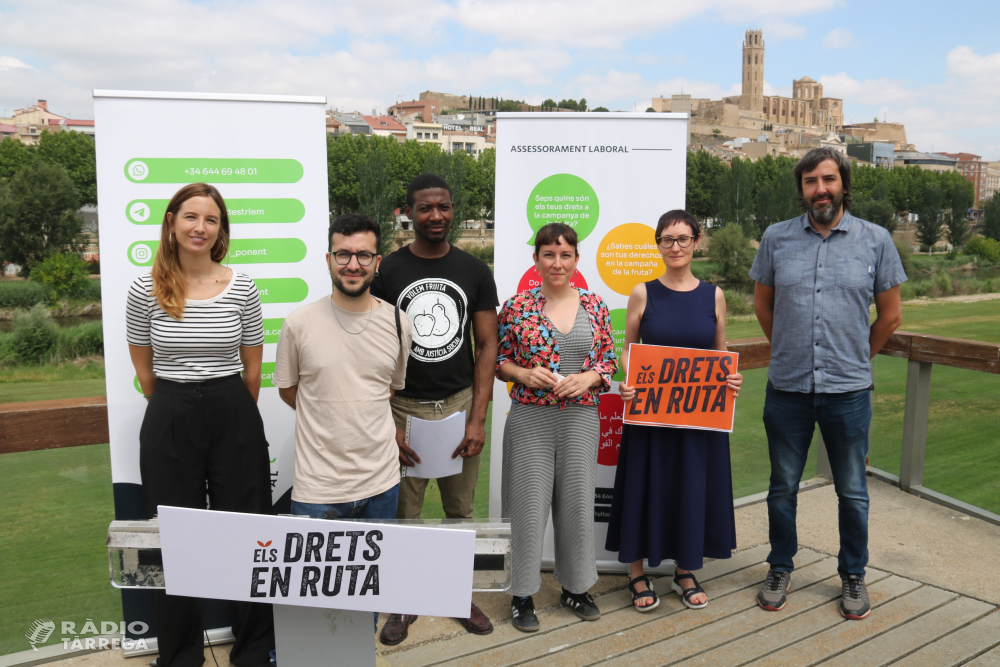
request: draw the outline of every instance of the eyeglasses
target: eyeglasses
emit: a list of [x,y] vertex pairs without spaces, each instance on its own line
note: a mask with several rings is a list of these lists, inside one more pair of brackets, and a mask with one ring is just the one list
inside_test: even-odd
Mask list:
[[376,255],[370,252],[364,251],[354,253],[342,250],[332,254],[338,265],[345,266],[349,264],[352,257],[356,257],[360,266],[368,266],[372,264]]
[[669,236],[657,237],[656,241],[659,246],[665,249],[670,249],[675,242],[681,248],[686,248],[690,246],[696,238],[692,236],[682,236],[675,238]]

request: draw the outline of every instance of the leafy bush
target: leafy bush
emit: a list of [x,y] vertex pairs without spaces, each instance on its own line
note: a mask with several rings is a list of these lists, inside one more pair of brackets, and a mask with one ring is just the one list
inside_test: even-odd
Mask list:
[[732,223],[713,233],[709,250],[710,257],[718,266],[719,272],[728,284],[735,287],[748,286],[752,282],[748,274],[755,257],[755,251],[748,238],[744,234],[741,226]]
[[86,302],[101,302],[101,281],[98,279],[88,279],[87,282],[82,291],[79,298]]
[[979,236],[972,239],[965,244],[965,253],[976,255],[983,258],[992,266],[1000,265],[1000,242],[994,239]]
[[912,265],[912,255],[908,246],[903,242],[895,239],[894,244],[907,277],[911,275],[913,266]]
[[494,244],[483,246],[473,246],[463,249],[475,257],[488,264],[494,264]]
[[751,315],[755,315],[754,300],[753,294],[727,289],[723,291],[726,302],[728,316]]
[[901,300],[906,301],[915,298],[916,296],[915,288],[912,282],[908,281],[900,284],[900,292]]
[[59,335],[58,327],[52,318],[44,304],[37,304],[28,311],[16,313],[13,320],[12,347],[16,358],[23,363],[28,364],[43,363],[49,359],[56,350],[56,345]]
[[90,260],[87,263],[90,276],[91,275],[100,275],[100,260]]
[[940,272],[935,274],[932,280],[932,286],[930,292],[932,296],[947,296],[953,294],[953,283],[949,274],[944,272]]
[[18,308],[27,309],[39,303],[49,303],[51,289],[43,283],[30,281],[0,281],[0,308],[9,310]]
[[31,270],[31,280],[41,282],[51,288],[50,299],[54,302],[59,299],[75,298],[82,294],[89,280],[89,266],[79,256],[73,253],[56,253],[48,257]]
[[101,321],[94,321],[83,324],[59,329],[56,347],[57,357],[68,358],[84,357],[96,355],[103,355],[103,327]]

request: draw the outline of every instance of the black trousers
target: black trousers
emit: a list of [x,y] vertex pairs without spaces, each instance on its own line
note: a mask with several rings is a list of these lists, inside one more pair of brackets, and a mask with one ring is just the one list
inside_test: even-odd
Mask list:
[[[182,383],[157,378],[154,393],[147,406],[140,432],[140,469],[148,516],[153,518],[159,505],[206,509],[206,493],[211,510],[271,514],[270,468],[263,423],[255,402],[238,374],[203,382]],[[160,667],[198,667],[204,663],[204,630],[196,598],[168,595],[163,591],[155,591],[154,602]],[[270,604],[235,602],[233,628],[235,640],[230,657],[231,664],[243,667],[261,667],[269,664],[269,653],[275,646],[272,609]]]

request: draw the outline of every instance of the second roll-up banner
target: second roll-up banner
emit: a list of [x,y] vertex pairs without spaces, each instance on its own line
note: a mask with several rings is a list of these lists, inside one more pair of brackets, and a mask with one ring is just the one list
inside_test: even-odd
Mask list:
[[[97,143],[97,172],[101,226],[102,299],[111,459],[116,519],[146,519],[139,468],[139,431],[146,405],[138,386],[127,346],[125,316],[127,293],[134,278],[150,273],[167,204],[175,192],[188,183],[206,182],[217,186],[227,203],[231,238],[229,254],[222,262],[254,279],[262,302],[265,339],[259,406],[270,448],[272,500],[287,512],[294,465],[294,412],[283,403],[271,382],[278,336],[284,318],[297,308],[330,292],[331,282],[324,260],[329,219],[324,97],[158,93],[123,91],[95,91],[95,119],[101,135]],[[124,590],[123,611],[126,622],[141,621],[153,626],[151,600],[147,592]],[[229,626],[224,603],[208,603],[205,618],[207,627]],[[144,637],[156,636],[154,626]]]
[[[685,207],[687,113],[499,113],[497,120],[495,274],[501,304],[512,295],[540,284],[532,259],[535,232],[549,222],[563,222],[573,227],[578,234],[580,259],[574,284],[600,294],[610,309],[617,354],[621,355],[628,296],[635,285],[657,278],[666,270],[653,238],[657,219],[666,211]],[[622,373],[617,374],[611,393],[602,395],[599,412],[601,429],[594,511],[596,551],[599,571],[625,571],[628,566],[617,563],[617,554],[604,549],[621,434],[623,405],[616,389]],[[500,517],[504,426],[510,402],[506,385],[498,381],[494,385],[490,472],[490,516]],[[554,560],[551,518],[543,550],[543,563],[550,568]]]

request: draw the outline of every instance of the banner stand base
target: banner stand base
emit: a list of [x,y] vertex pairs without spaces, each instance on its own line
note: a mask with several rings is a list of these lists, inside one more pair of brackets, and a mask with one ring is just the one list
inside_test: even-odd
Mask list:
[[331,667],[350,667],[376,664],[374,614],[368,611],[354,611],[283,605],[273,605],[277,662],[284,667],[314,667],[319,664]]

